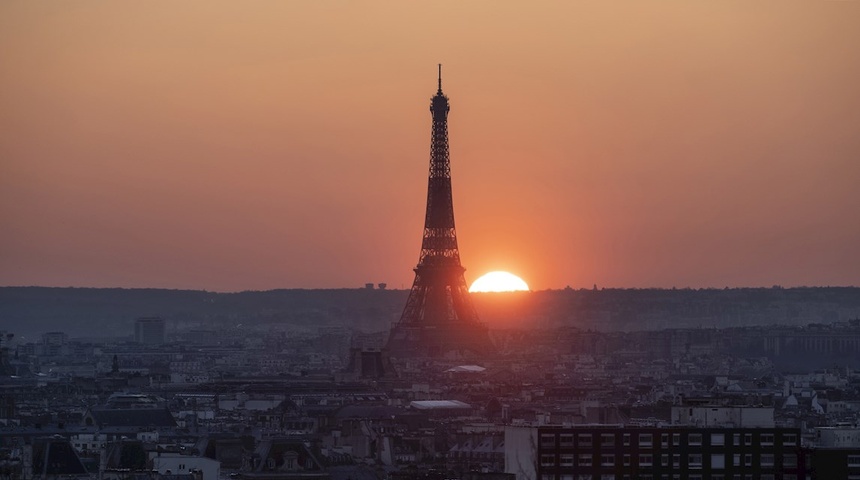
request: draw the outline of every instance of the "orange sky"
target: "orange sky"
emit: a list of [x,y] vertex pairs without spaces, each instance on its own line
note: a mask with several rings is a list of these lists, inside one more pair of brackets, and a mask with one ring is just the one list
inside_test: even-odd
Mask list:
[[488,270],[508,270],[522,276],[534,289],[603,286],[623,287],[860,285],[860,2],[656,2],[413,2],[229,1],[171,2],[36,2],[0,1],[0,285],[163,287],[220,290],[356,287],[372,281],[408,289],[420,249],[430,140],[429,98],[435,93],[436,63],[444,63],[444,89],[452,104],[449,120],[455,209],[461,253],[469,282]]

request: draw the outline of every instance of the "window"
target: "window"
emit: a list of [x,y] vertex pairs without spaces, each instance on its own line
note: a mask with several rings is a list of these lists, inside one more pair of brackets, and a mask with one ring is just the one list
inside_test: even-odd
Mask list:
[[744,454],[744,465],[747,466],[752,466],[752,454]]
[[630,466],[631,462],[631,456],[630,454],[627,454],[623,455],[623,465],[626,466]]
[[733,457],[733,466],[737,466],[736,467],[741,465],[741,455],[739,454],[734,454]]
[[774,455],[772,454],[762,454],[760,458],[760,461],[761,467],[773,467],[775,462],[774,459]]
[[783,480],[798,480],[797,477],[797,475],[793,474],[783,474]]
[[724,475],[720,474],[712,474],[710,478],[712,479],[710,480],[724,480]]
[[797,467],[797,455],[793,453],[786,453],[783,457],[783,468],[793,469]]
[[541,479],[542,480],[555,480],[555,476],[552,474],[542,474]]
[[783,444],[786,445],[796,445],[797,443],[797,435],[795,434],[784,434],[783,437]]
[[688,444],[691,445],[702,445],[702,434],[700,433],[690,433],[688,436]]
[[672,464],[674,468],[679,468],[681,463],[680,462],[680,454],[673,454],[672,457]]
[[860,467],[860,455],[848,455],[847,458],[848,466],[851,467]]
[[733,445],[737,446],[740,445],[740,434],[736,433],[734,434],[733,435]]
[[661,466],[666,467],[670,466],[669,465],[669,455],[667,454],[662,454],[661,457]]
[[592,466],[592,455],[590,454],[579,454],[578,459],[578,465],[582,467],[585,467]]
[[760,476],[760,480],[775,480],[775,478],[773,474],[763,474]]
[[555,446],[556,439],[555,435],[551,434],[541,434],[540,443],[541,447],[546,448],[554,448]]
[[711,454],[711,469],[725,469],[725,456],[722,454]]
[[574,445],[574,438],[573,434],[561,434],[560,437],[560,446],[563,447],[573,447]]
[[763,445],[767,445],[769,446],[774,444],[774,436],[771,432],[767,434],[761,434],[760,438],[761,440],[761,444]]
[[615,480],[616,478],[614,474],[602,474],[600,478],[602,480]]
[[590,434],[578,434],[578,441],[579,447],[591,447],[592,445],[592,435]]
[[751,445],[752,443],[752,434],[750,433],[746,433],[748,434],[744,434],[744,444],[747,445]]
[[561,454],[560,457],[560,465],[564,467],[574,466],[574,454]]
[[702,454],[688,454],[688,467],[692,469],[702,469]]
[[650,448],[652,445],[653,440],[651,434],[639,434],[639,446],[641,447]]
[[623,445],[625,446],[629,446],[630,444],[630,439],[631,435],[629,434],[623,434]]
[[661,446],[665,448],[666,447],[668,447],[669,443],[669,435],[668,433],[664,433],[662,434],[661,435]]
[[639,466],[642,467],[651,467],[653,464],[653,458],[651,454],[643,454],[639,455]]
[[555,456],[551,454],[542,454],[541,457],[541,466],[554,466],[555,464]]
[[688,476],[688,479],[691,480],[702,480],[702,475],[698,474],[692,474]]
[[615,435],[610,433],[601,434],[601,448],[615,448]]
[[711,445],[714,446],[721,446],[725,445],[725,435],[722,433],[712,433],[711,436]]
[[611,454],[602,454],[601,457],[601,466],[610,467],[615,466],[615,456]]
[[675,433],[673,434],[672,435],[672,443],[675,447],[676,446],[680,445],[680,440],[681,436],[679,433]]

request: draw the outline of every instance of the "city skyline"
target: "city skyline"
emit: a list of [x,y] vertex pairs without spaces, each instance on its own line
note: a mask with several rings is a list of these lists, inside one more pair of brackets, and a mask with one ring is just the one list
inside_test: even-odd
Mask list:
[[548,4],[541,9],[505,2],[412,6],[384,2],[368,5],[260,2],[252,6],[222,2],[128,5],[94,3],[36,4],[0,4],[0,214],[7,234],[0,237],[0,285],[187,288],[227,291],[285,288],[341,288],[386,281],[390,288],[408,288],[422,232],[428,144],[427,99],[435,88],[437,62],[445,65],[445,93],[452,97],[451,148],[460,246],[468,282],[491,270],[506,270],[524,278],[533,289],[576,287],[679,287],[860,285],[860,224],[856,221],[860,175],[860,34],[855,27],[860,5],[846,2],[811,4]]

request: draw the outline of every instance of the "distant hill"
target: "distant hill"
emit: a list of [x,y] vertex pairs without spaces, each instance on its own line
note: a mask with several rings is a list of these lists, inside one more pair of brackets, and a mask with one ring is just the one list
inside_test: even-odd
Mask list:
[[168,321],[169,328],[184,327],[213,327],[239,324],[281,324],[316,328],[324,326],[347,326],[369,331],[385,330],[397,318],[406,300],[407,291],[357,289],[252,291],[235,293],[218,293],[188,290],[16,287],[0,287],[0,328],[21,335],[39,335],[47,331],[63,331],[72,336],[126,336],[132,334],[134,318],[145,316],[159,316]]
[[[405,290],[354,289],[253,291],[234,293],[220,293],[184,290],[17,287],[0,287],[0,329],[31,338],[48,331],[63,331],[73,337],[89,336],[116,337],[131,335],[135,317],[160,316],[168,321],[169,329],[211,328],[238,325],[279,325],[292,328],[346,327],[368,332],[385,331],[399,318],[408,294]],[[508,294],[472,294],[481,318],[493,328],[540,328],[566,326],[596,330],[648,330],[670,328],[726,327],[747,325],[829,323],[860,318],[860,287],[843,287],[704,289],[650,289],[554,290]]]

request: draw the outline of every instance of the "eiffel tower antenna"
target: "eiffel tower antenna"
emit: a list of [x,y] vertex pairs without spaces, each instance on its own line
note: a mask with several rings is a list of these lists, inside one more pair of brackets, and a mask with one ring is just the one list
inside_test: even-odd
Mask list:
[[438,89],[437,94],[441,94],[442,92],[442,88],[441,71],[442,63],[438,64]]

